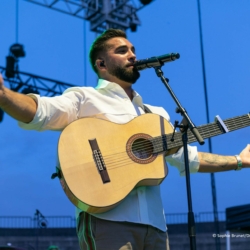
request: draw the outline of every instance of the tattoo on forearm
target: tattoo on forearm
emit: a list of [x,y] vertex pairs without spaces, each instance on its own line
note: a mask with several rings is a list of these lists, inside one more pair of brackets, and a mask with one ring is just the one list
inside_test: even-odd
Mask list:
[[206,153],[201,153],[200,155],[202,160],[209,165],[211,165],[216,166],[220,168],[225,169],[230,165],[234,164],[235,160],[234,157],[218,155],[214,154]]

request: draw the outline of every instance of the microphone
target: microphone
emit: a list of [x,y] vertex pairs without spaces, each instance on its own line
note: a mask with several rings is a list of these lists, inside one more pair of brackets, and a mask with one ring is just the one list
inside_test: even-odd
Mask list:
[[140,60],[134,61],[136,62],[132,65],[139,71],[140,70],[143,70],[147,68],[156,67],[164,65],[164,63],[171,62],[175,60],[180,58],[180,54],[178,53],[172,53],[170,54],[166,54],[161,56],[148,58],[146,59]]

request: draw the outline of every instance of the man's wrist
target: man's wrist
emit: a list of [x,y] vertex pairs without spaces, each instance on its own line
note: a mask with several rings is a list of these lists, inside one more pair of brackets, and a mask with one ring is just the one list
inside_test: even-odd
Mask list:
[[236,167],[235,171],[238,171],[242,169],[242,161],[239,155],[235,155],[237,162],[237,169]]

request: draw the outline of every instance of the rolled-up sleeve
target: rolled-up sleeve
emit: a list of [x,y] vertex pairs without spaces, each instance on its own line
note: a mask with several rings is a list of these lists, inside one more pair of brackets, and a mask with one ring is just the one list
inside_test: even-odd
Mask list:
[[18,122],[18,125],[22,128],[28,130],[35,130],[39,131],[50,130],[61,130],[71,122],[78,118],[79,110],[79,105],[82,101],[82,95],[78,95],[78,93],[72,91],[64,94],[60,96],[52,97],[40,97],[39,95],[31,94],[30,95],[37,103],[37,110],[33,120],[29,123]]
[[[179,170],[180,176],[185,176],[185,167],[184,152],[183,147],[179,149],[178,152],[172,155],[166,157],[166,161],[170,164],[175,167]],[[188,149],[189,167],[190,173],[196,173],[199,169],[199,160],[198,156],[197,147],[195,146],[189,146],[188,144]]]

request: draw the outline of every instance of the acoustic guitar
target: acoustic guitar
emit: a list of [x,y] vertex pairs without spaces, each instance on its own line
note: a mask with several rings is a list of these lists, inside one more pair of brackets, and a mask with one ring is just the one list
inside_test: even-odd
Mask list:
[[[172,141],[173,129],[170,123],[162,117],[156,114],[149,113],[138,117],[125,124],[118,124],[108,121],[95,118],[82,118],[71,123],[63,130],[60,136],[58,146],[58,153],[61,169],[61,183],[65,193],[74,205],[84,211],[92,213],[100,213],[108,211],[116,206],[137,186],[142,186],[159,185],[167,175],[168,171],[165,161],[165,156],[175,153],[182,145],[182,136],[181,132],[176,132]],[[204,139],[245,127],[250,126],[250,114],[244,115],[222,121],[220,119],[215,122],[205,125],[196,127]],[[188,142],[191,143],[197,141],[192,133],[188,130]]]

